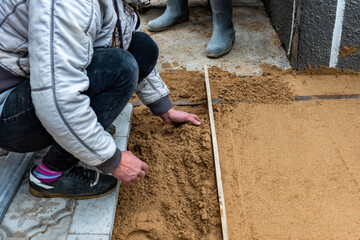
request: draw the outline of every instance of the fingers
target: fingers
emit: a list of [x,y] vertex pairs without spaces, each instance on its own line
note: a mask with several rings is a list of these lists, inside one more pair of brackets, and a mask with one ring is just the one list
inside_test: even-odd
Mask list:
[[122,181],[128,186],[132,186],[133,184],[133,182],[129,181],[128,182]]
[[201,125],[200,119],[197,115],[181,111],[180,111],[173,108],[167,112],[161,115],[160,116],[164,122],[168,124],[172,124],[177,125],[185,122],[189,122],[197,126]]
[[145,172],[144,171],[140,171],[138,175],[139,178],[144,178],[145,176]]
[[138,169],[137,174],[138,175],[134,175],[136,174],[136,172],[133,176],[129,177],[127,182],[125,183],[129,186],[133,185],[134,183],[141,182],[139,181],[145,177],[145,171],[148,167],[148,165],[146,163],[142,162],[142,167],[140,167],[144,170]]
[[194,125],[198,126],[201,125],[200,119],[197,115],[193,114],[189,114],[187,117],[187,121],[193,124]]
[[195,114],[195,118],[200,124],[200,118],[196,115]]
[[149,169],[148,168],[148,165],[135,156],[129,151],[123,151],[122,153],[122,157],[119,165],[112,173],[113,176],[120,180],[125,184],[129,186],[133,185],[133,184],[138,182],[143,178],[145,177],[145,170]]
[[148,169],[148,164],[147,164],[144,162],[142,162],[141,170],[142,169],[144,171]]
[[[128,186],[131,186],[136,183],[139,182],[140,182],[141,178],[144,178],[142,177],[137,177],[132,180],[124,182],[126,181],[122,181]],[[145,172],[144,175],[145,177]]]

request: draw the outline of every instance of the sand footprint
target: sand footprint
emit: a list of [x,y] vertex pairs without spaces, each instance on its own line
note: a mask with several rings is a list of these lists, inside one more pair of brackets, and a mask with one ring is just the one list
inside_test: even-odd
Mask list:
[[139,230],[135,230],[128,234],[129,235],[125,238],[128,240],[160,240],[160,238],[155,234],[145,230],[143,230],[137,229]]

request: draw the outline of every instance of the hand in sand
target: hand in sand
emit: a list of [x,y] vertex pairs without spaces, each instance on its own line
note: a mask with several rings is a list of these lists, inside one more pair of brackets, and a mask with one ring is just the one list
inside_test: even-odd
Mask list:
[[169,111],[161,115],[160,116],[165,123],[168,124],[172,124],[188,122],[193,124],[194,125],[198,126],[201,124],[200,121],[199,117],[197,115],[177,110],[173,108],[172,107]]
[[122,155],[121,160],[119,165],[112,173],[113,176],[118,179],[125,183],[126,185],[130,186],[135,183],[140,181],[140,179],[145,177],[145,170],[147,170],[148,166],[147,164],[139,159],[135,156],[129,151],[122,151]]

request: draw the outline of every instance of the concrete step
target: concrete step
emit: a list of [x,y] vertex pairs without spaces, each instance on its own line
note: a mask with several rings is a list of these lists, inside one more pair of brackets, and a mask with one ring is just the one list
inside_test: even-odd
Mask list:
[[[111,238],[120,184],[120,181],[115,191],[103,197],[86,200],[78,200],[59,198],[36,198],[29,194],[28,187],[28,178],[26,178],[20,187],[7,212],[0,226],[0,240],[10,239],[13,240],[21,239],[44,240],[54,239],[59,240],[80,240],[84,239],[88,240],[97,239],[103,240]],[[114,136],[116,144],[120,150],[126,150],[130,129],[133,106],[129,103],[124,110],[114,122],[117,130]]]
[[35,153],[17,153],[11,152],[6,154],[6,156],[2,156],[0,160],[0,223],[4,217],[7,210],[10,205],[12,200],[20,186],[23,180],[24,176],[28,171],[31,164],[35,156]]

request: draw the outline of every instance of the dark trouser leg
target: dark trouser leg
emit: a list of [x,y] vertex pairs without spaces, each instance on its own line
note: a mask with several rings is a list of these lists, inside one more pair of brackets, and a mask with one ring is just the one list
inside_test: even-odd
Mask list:
[[[139,68],[139,77],[138,82],[141,82],[145,77],[149,75],[154,68],[158,59],[159,51],[158,47],[155,41],[148,35],[142,32],[135,32],[132,37],[132,40],[128,50],[135,58],[138,64]],[[112,134],[116,131],[114,125],[111,125],[105,130]]]
[[33,104],[31,98],[31,90],[28,78],[24,79],[24,81],[13,90],[8,97],[1,115],[0,122],[0,147],[13,152],[29,152],[42,149],[52,144],[53,140],[44,128],[36,116]]
[[139,80],[138,82],[142,81],[145,77],[149,75],[154,68],[157,62],[159,51],[158,47],[156,43],[150,36],[145,33],[141,32],[135,32],[132,37],[132,40],[128,50],[135,58],[138,64],[139,68]]
[[[91,101],[91,106],[97,115],[99,123],[104,127],[109,126],[121,112],[129,100],[132,95],[138,79],[138,72],[132,70],[137,67],[136,61],[132,55],[121,49],[102,49],[95,51],[92,61],[87,70],[90,83],[89,89],[83,93],[90,97]],[[35,114],[34,108],[31,99],[29,81],[26,81],[13,90],[6,101],[1,118],[0,129],[0,146],[11,151],[22,152],[27,152],[39,150],[53,143],[53,139],[42,126]],[[68,169],[79,161],[64,150],[55,142],[44,158],[43,163],[52,170],[63,171]]]

